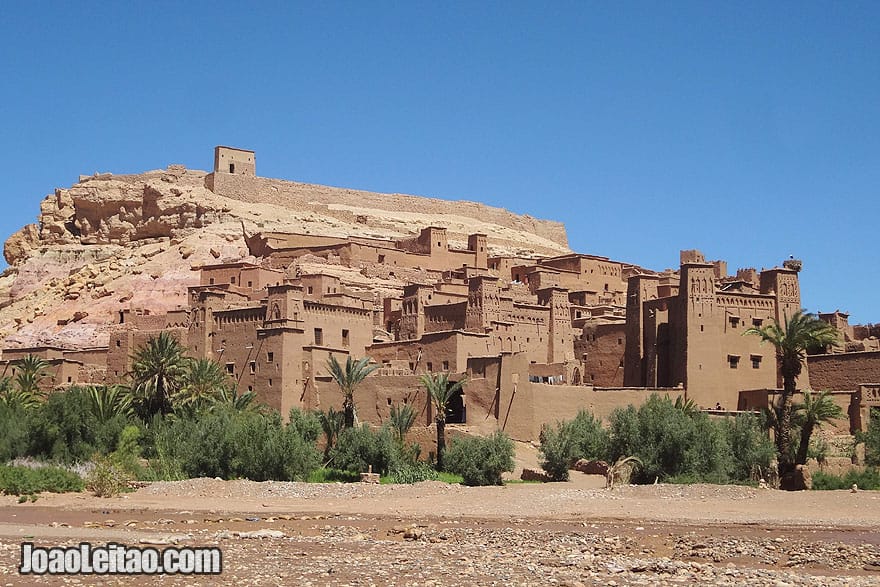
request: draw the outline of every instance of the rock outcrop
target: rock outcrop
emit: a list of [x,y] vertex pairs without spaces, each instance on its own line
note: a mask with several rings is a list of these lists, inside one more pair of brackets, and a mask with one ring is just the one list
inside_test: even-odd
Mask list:
[[[174,164],[166,169],[133,175],[96,174],[82,177],[71,187],[57,189],[42,201],[38,221],[17,231],[5,242],[4,255],[9,266],[0,276],[0,336],[3,346],[51,345],[74,348],[106,345],[109,326],[118,320],[120,311],[128,308],[157,314],[186,305],[187,287],[198,283],[198,267],[205,264],[246,260],[253,261],[244,238],[244,231],[301,233],[339,237],[356,236],[391,239],[412,236],[429,224],[448,227],[450,246],[464,248],[469,232],[488,233],[492,253],[528,255],[568,253],[564,227],[559,223],[539,220],[471,202],[453,203],[413,196],[379,194],[254,177],[241,189],[219,189],[210,175]],[[374,267],[345,267],[307,256],[298,262],[302,271],[330,271],[355,290],[387,293],[401,290],[403,274],[378,275]],[[420,281],[420,275],[405,275],[408,280]]]

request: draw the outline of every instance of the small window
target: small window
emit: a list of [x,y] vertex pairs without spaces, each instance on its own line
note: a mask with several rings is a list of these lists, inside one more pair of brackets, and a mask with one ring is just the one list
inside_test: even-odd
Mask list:
[[752,322],[753,327],[757,328],[761,327],[763,323],[763,319],[759,318],[754,318],[753,317]]
[[121,342],[120,340],[116,340],[116,348],[121,347]]
[[248,388],[248,392],[252,392],[253,391],[253,387],[249,385]]
[[349,330],[343,328],[342,333],[342,342],[343,346],[347,348],[349,345]]
[[250,373],[252,374],[256,372],[256,361],[250,361],[249,365]]
[[323,345],[323,330],[320,328],[315,328],[314,331],[314,344],[318,346],[319,346]]
[[229,166],[229,173],[234,173],[235,171],[235,167],[234,163],[230,163]]
[[313,295],[313,288],[312,286],[308,286],[307,289],[307,293],[311,295],[312,293]]
[[385,256],[384,254],[380,254],[379,256],[378,254],[378,262],[380,263],[384,263],[385,261]]
[[226,363],[226,372],[229,374],[234,374],[234,363]]
[[738,367],[739,362],[740,358],[738,355],[728,355],[728,361],[730,369],[737,369]]
[[757,355],[751,355],[751,360],[752,368],[755,369],[759,369],[761,365],[762,357],[763,356]]
[[249,288],[253,287],[253,282],[248,280],[247,285]]
[[272,387],[273,383],[272,379],[270,379],[272,378],[268,379],[268,386],[271,387]]
[[622,338],[618,338],[617,340],[617,344],[620,345],[624,344],[623,343],[623,339]]
[[386,397],[387,403],[387,405],[390,406],[392,405],[392,400],[389,396],[387,399]]
[[449,369],[449,362],[447,361],[443,361],[442,363],[442,367],[443,371],[448,371]]
[[67,379],[67,383],[71,383],[72,381],[72,377],[68,376]]
[[427,362],[426,367],[428,373],[433,372],[433,366],[432,362]]
[[415,363],[413,362],[409,362],[409,367],[410,371],[414,371],[415,369]]
[[267,362],[271,362],[270,363],[274,361],[274,352],[270,351],[268,352],[267,353]]
[[215,284],[215,280],[212,276],[210,279],[209,277],[209,284],[211,285]]
[[733,316],[729,316],[729,322],[731,326],[731,328],[737,328],[739,324],[740,320],[740,318],[741,317],[732,315]]
[[237,277],[234,276],[230,277],[230,282],[231,284],[235,284],[236,282],[236,278]]

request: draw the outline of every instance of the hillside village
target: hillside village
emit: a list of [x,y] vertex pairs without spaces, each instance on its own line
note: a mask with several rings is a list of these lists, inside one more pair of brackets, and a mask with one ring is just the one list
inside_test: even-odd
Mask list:
[[[472,203],[360,192],[258,177],[255,152],[217,146],[211,174],[175,167],[139,175],[94,174],[45,198],[38,223],[24,228],[7,241],[4,251],[10,266],[0,278],[0,327],[5,337],[0,363],[4,375],[14,375],[15,362],[32,353],[51,364],[51,387],[124,382],[134,350],[161,331],[171,331],[195,357],[216,360],[235,384],[285,415],[292,408],[321,409],[340,404],[341,396],[326,368],[329,357],[369,357],[380,367],[358,390],[358,417],[373,424],[386,420],[393,405],[412,403],[425,427],[434,420],[418,381],[423,374],[446,372],[467,382],[452,404],[448,421],[478,432],[501,428],[516,440],[537,441],[542,425],[570,417],[582,407],[604,418],[616,407],[642,403],[653,392],[684,398],[718,415],[768,406],[781,383],[773,347],[742,332],[790,316],[801,308],[800,262],[790,258],[771,269],[740,268],[730,272],[723,260],[709,260],[698,250],[681,251],[678,269],[657,271],[631,263],[568,250],[564,226]],[[830,390],[849,418],[837,430],[845,435],[866,428],[871,406],[880,406],[880,348],[875,327],[850,325],[846,313],[819,315],[839,331],[840,344],[811,355],[799,386]]]

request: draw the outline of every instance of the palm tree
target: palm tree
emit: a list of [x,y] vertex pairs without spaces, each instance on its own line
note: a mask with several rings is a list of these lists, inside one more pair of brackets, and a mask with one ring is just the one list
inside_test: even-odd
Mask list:
[[32,354],[28,354],[27,356],[15,362],[18,372],[15,377],[14,380],[19,392],[26,395],[41,396],[41,391],[40,386],[42,382],[48,375],[46,371],[49,365],[45,360]]
[[133,415],[134,411],[132,403],[132,397],[124,387],[119,385],[100,386],[89,386],[84,389],[84,393],[88,399],[90,408],[95,417],[101,422],[105,422],[118,415],[129,417]]
[[419,378],[427,391],[435,413],[435,421],[437,429],[437,458],[436,465],[438,470],[443,470],[443,454],[445,450],[445,427],[448,407],[451,400],[462,388],[466,381],[464,378],[455,382],[450,382],[448,372],[435,375],[428,373]]
[[325,412],[318,412],[318,418],[322,428],[325,438],[325,445],[324,454],[325,462],[329,457],[330,452],[335,444],[339,434],[342,430],[344,425],[344,416],[343,412],[337,412],[332,406]]
[[162,332],[157,337],[152,337],[142,346],[137,349],[134,355],[131,374],[132,380],[132,391],[142,416],[151,416],[158,413],[167,414],[172,411],[171,397],[181,388],[185,380],[189,360],[184,354],[185,350],[175,337],[167,332]]
[[395,437],[401,446],[404,444],[405,438],[407,433],[415,421],[416,415],[411,405],[407,404],[397,404],[391,407],[389,420]]
[[255,402],[256,398],[256,394],[250,391],[240,394],[238,392],[237,386],[233,385],[227,385],[220,388],[217,394],[215,405],[226,405],[237,411],[260,411],[260,405]]
[[0,405],[4,406],[13,411],[18,409],[27,410],[31,409],[39,405],[40,401],[39,395],[27,392],[22,392],[18,387],[14,386],[10,377],[2,377],[0,380]]
[[327,367],[332,377],[340,388],[343,394],[343,403],[344,423],[345,429],[354,427],[355,414],[354,393],[357,386],[371,373],[378,368],[378,365],[369,365],[370,360],[369,356],[356,361],[349,355],[346,359],[346,363],[344,369],[332,354],[331,354],[327,362]]
[[794,406],[793,420],[801,427],[801,437],[796,458],[796,464],[806,464],[810,439],[815,428],[819,428],[824,422],[843,417],[843,411],[841,407],[834,403],[828,390],[823,391],[815,395],[809,390],[803,390],[803,402]]
[[769,342],[775,346],[778,364],[783,381],[783,387],[779,409],[776,439],[778,457],[779,477],[782,482],[794,469],[795,463],[792,458],[792,425],[793,397],[796,391],[796,383],[805,362],[808,349],[837,344],[838,336],[837,330],[812,314],[799,310],[789,320],[786,316],[783,325],[773,321],[759,328],[753,327],[746,330],[743,334],[759,336],[763,342]]
[[194,359],[189,362],[180,388],[171,398],[174,407],[196,410],[209,406],[219,400],[220,391],[230,386],[230,382],[222,367],[216,362],[210,359]]

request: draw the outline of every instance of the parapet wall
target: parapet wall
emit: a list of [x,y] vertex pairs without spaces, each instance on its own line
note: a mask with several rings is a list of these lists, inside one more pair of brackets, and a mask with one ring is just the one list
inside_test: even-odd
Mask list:
[[880,371],[880,351],[844,353],[808,356],[807,362],[811,387],[816,390],[851,391],[859,389],[859,385],[869,383],[879,383],[878,378]]
[[[412,213],[442,217],[451,218],[446,227],[453,238],[465,240],[472,231],[469,227],[459,227],[455,217],[469,218],[482,223],[490,223],[519,232],[530,233],[548,241],[543,247],[540,242],[529,243],[536,253],[556,254],[569,249],[564,223],[515,214],[504,209],[467,201],[454,201],[399,194],[385,194],[274,179],[217,172],[206,175],[205,186],[216,194],[248,203],[272,204],[294,209],[314,210],[347,222],[382,228],[392,228],[391,221],[372,215],[369,210],[389,211],[398,215]],[[512,240],[506,243],[496,233],[489,238],[492,244],[506,244],[523,248],[523,242]]]

